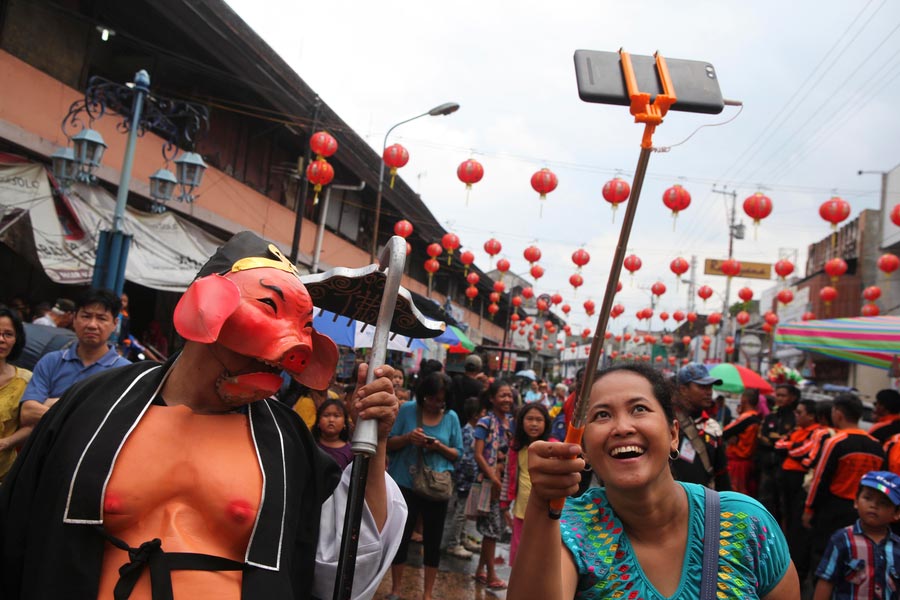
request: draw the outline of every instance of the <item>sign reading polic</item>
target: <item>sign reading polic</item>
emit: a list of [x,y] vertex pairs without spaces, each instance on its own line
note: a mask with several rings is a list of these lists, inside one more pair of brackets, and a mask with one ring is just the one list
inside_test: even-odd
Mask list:
[[[771,264],[767,263],[757,263],[740,261],[741,266],[740,277],[759,279],[771,279]],[[717,275],[722,276],[726,275],[721,271],[721,265],[725,260],[711,259],[705,259],[704,273],[708,275]]]

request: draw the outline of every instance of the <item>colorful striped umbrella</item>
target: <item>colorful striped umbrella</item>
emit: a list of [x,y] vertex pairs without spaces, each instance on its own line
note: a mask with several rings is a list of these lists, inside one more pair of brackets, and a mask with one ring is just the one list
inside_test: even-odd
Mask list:
[[889,369],[896,355],[900,355],[900,316],[879,316],[873,317],[840,318],[781,324],[776,328],[775,343],[792,346],[798,349],[815,352],[843,360],[867,365],[883,369]]
[[710,376],[717,378],[722,380],[722,384],[713,386],[715,390],[731,393],[742,393],[745,389],[754,388],[763,394],[771,394],[775,389],[757,373],[743,366],[731,363],[721,363],[710,369]]

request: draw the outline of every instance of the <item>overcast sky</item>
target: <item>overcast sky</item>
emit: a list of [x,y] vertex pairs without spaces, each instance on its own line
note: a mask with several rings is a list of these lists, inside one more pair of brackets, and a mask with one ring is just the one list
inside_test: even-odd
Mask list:
[[[686,285],[677,290],[668,262],[677,256],[699,259],[698,284],[710,284],[719,295],[699,312],[720,309],[726,279],[702,274],[703,259],[728,256],[727,197],[713,192],[713,187],[737,190],[739,219],[748,225],[746,239],[734,242],[737,260],[772,263],[784,254],[799,253],[798,272],[804,272],[807,246],[829,234],[829,225],[818,216],[818,206],[835,193],[851,203],[853,219],[862,209],[879,207],[880,176],[856,174],[858,170],[886,171],[900,163],[900,120],[893,111],[900,86],[900,3],[886,0],[843,2],[802,1],[586,2],[376,2],[257,0],[227,1],[345,121],[380,152],[385,132],[396,123],[450,100],[462,108],[448,117],[426,117],[397,128],[387,143],[401,142],[410,152],[410,162],[400,173],[444,226],[458,234],[480,268],[491,269],[482,244],[492,236],[499,240],[516,273],[529,269],[521,251],[532,243],[542,249],[545,273],[535,290],[561,293],[574,309],[569,319],[576,331],[596,324],[583,314],[582,303],[591,297],[599,306],[624,211],[621,206],[614,224],[600,190],[617,172],[631,183],[643,126],[635,125],[626,108],[581,102],[577,93],[572,56],[576,49],[617,50],[707,61],[715,65],[724,97],[743,101],[742,113],[731,107],[715,116],[671,112],[653,138],[656,146],[671,146],[694,134],[687,142],[651,158],[629,247],[645,264],[617,298],[628,310],[610,328],[617,330],[649,303],[649,287],[657,280],[669,287],[656,310],[686,309]],[[741,206],[745,197],[760,189],[773,200],[774,213],[760,225],[757,237]],[[664,190],[678,182],[692,194],[692,205],[679,216],[674,233],[671,214],[661,202]],[[456,166],[471,156],[484,165],[485,178],[473,187],[467,207],[464,185],[456,178]],[[543,166],[555,171],[560,185],[542,204],[530,186],[530,176]],[[585,284],[574,297],[567,278],[576,270],[570,254],[583,246],[593,258],[584,271]],[[746,284],[759,294],[776,283],[738,278],[731,292]],[[382,222],[394,223],[401,216],[384,214]]]

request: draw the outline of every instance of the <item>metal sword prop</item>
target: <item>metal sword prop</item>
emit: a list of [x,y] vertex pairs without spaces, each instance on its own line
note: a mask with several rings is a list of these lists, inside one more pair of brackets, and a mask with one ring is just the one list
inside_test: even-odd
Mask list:
[[[376,369],[384,364],[391,330],[420,337],[436,337],[445,329],[444,323],[426,320],[416,309],[407,291],[399,287],[406,259],[406,241],[396,235],[388,241],[377,264],[357,270],[337,269],[319,275],[303,278],[317,306],[370,323],[374,307],[378,307],[373,343],[367,372],[366,385],[374,381]],[[333,596],[333,600],[347,600],[351,598],[370,457],[376,453],[378,441],[377,421],[366,419],[357,422],[352,441],[354,456],[342,535],[338,567]],[[340,282],[329,291],[339,288],[339,298],[328,300],[329,289],[327,285],[316,286],[334,280]],[[382,282],[384,287],[379,303],[372,299],[371,295]]]

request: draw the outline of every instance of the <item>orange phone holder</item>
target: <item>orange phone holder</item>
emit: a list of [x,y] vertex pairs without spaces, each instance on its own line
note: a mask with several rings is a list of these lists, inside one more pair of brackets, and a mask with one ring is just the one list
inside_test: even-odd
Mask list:
[[668,110],[677,99],[664,57],[657,51],[654,55],[663,90],[663,93],[653,97],[648,92],[640,92],[629,53],[620,49],[619,53],[627,90],[630,97],[630,112],[635,118],[635,122],[645,124],[645,129],[641,144],[641,148],[652,148],[652,136],[657,125],[661,124]]

